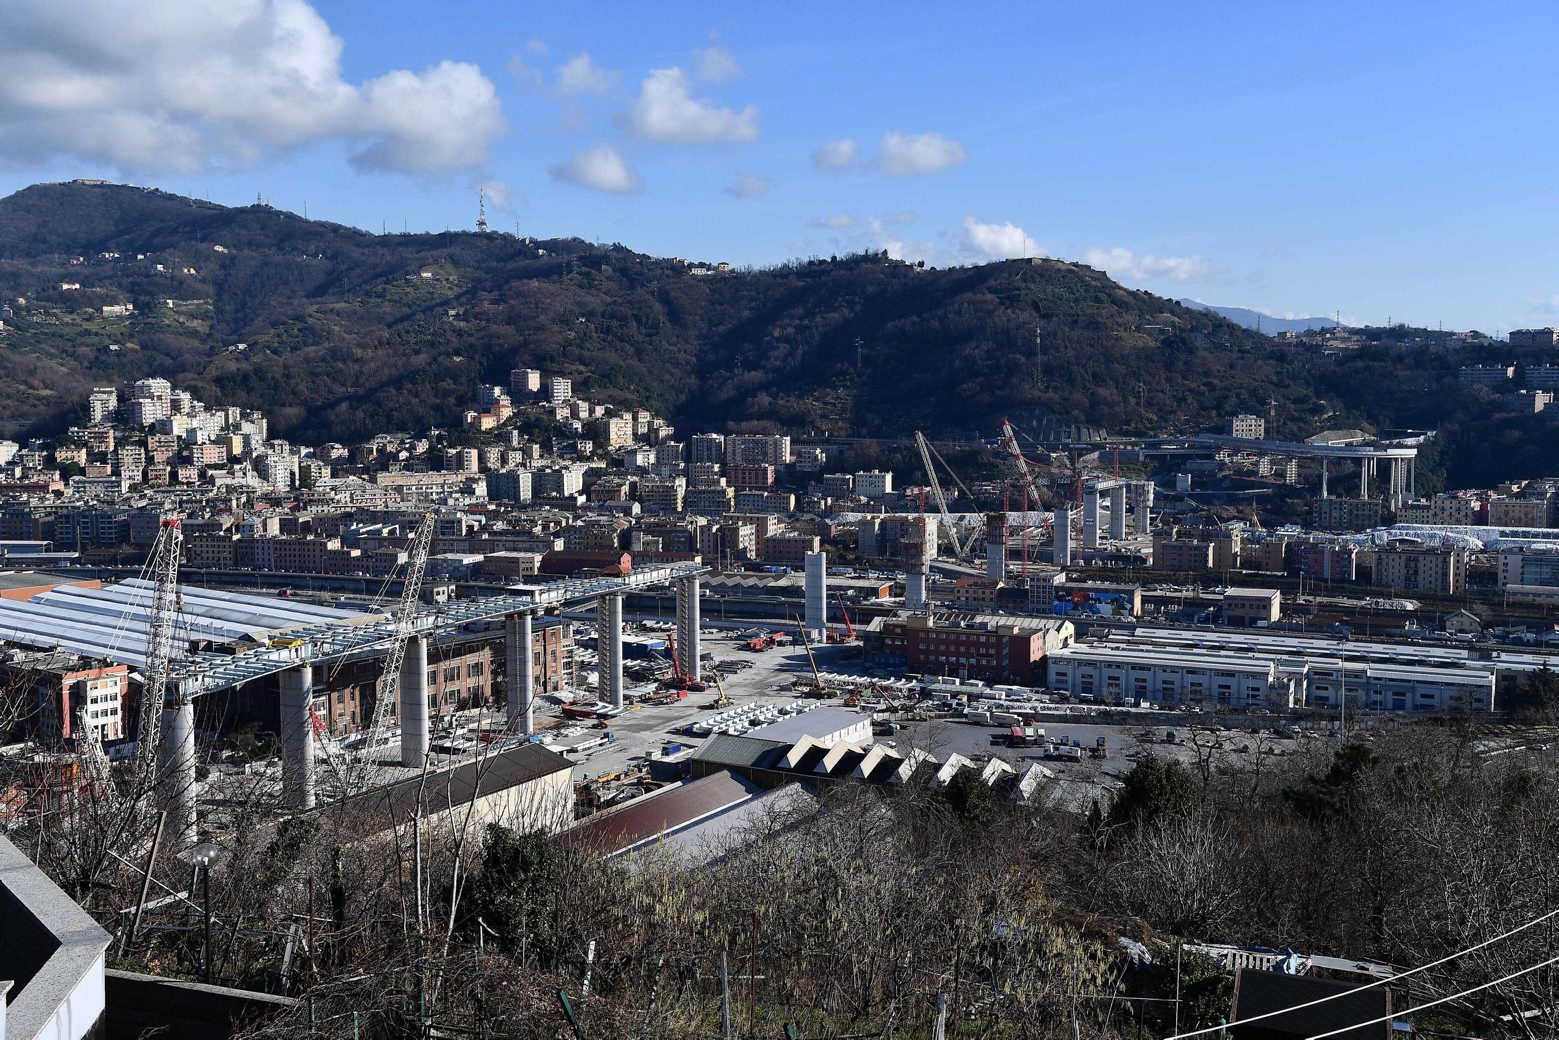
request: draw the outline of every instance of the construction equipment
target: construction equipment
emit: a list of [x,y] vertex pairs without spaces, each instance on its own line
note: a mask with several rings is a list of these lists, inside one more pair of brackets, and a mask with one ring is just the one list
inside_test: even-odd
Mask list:
[[959,530],[950,510],[933,461],[940,462],[968,498],[972,500],[973,496],[946,464],[920,431],[916,431],[915,439],[934,499],[940,512],[954,555],[959,561],[968,562],[979,533],[979,528],[972,528],[964,539],[960,537]]
[[682,666],[681,660],[677,645],[674,637],[668,636],[668,646],[671,666],[673,672],[672,676],[662,681],[662,688],[682,690],[690,692],[706,692],[709,686],[700,680],[691,678]]
[[724,689],[719,670],[714,668],[711,673],[715,683],[718,695],[712,707],[716,709],[725,707],[733,703],[732,698],[729,697]]
[[855,642],[858,637],[841,595],[836,592],[835,597],[840,609],[841,614],[846,630],[844,637],[838,638],[836,633],[830,632],[828,636],[830,642],[842,641],[847,642]]
[[823,685],[813,652],[805,630],[799,617],[794,619],[812,672],[813,684],[810,689],[803,691],[803,696],[815,698],[823,698],[830,696]]
[[166,516],[161,522],[159,533],[147,565],[148,575],[154,586],[146,653],[146,666],[140,713],[138,737],[139,770],[144,778],[155,774],[167,689],[167,678],[173,659],[175,619],[180,606],[177,583],[182,537],[179,518]]
[[401,670],[408,644],[414,633],[414,623],[434,531],[434,513],[424,513],[410,543],[401,595],[394,619],[394,637],[389,646],[377,687],[373,717],[364,741],[365,767],[357,771],[357,775],[345,777],[343,795],[350,793],[354,785],[365,783],[367,779],[367,767],[371,766],[376,746],[388,720],[391,705],[398,701]]

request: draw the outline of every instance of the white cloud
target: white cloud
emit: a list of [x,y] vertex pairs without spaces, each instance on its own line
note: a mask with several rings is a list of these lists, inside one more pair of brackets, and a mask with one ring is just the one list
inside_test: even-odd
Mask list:
[[1137,256],[1129,249],[1117,247],[1109,250],[1090,248],[1083,256],[1083,262],[1090,266],[1103,270],[1118,279],[1142,280],[1201,281],[1215,273],[1215,266],[1204,257],[1198,256],[1161,258],[1148,255]]
[[609,144],[602,143],[577,154],[565,163],[554,164],[548,168],[551,175],[556,179],[603,192],[623,194],[637,192],[642,186],[640,179],[625,159]]
[[913,223],[918,219],[918,215],[915,211],[909,210],[905,210],[883,217],[884,222],[890,224],[903,225]]
[[492,178],[488,178],[478,182],[478,188],[485,193],[487,205],[491,208],[497,210],[508,210],[516,196],[505,182]]
[[558,89],[566,95],[602,94],[608,91],[619,75],[616,71],[603,69],[595,65],[587,52],[581,52],[570,59],[557,70]]
[[758,111],[753,105],[747,105],[738,112],[692,96],[690,79],[681,68],[653,69],[642,83],[640,93],[627,116],[627,125],[634,133],[648,140],[670,143],[700,143],[725,140],[748,141],[758,137]]
[[806,224],[810,227],[836,229],[845,229],[854,227],[860,222],[854,215],[844,212],[839,212],[826,217],[810,219]]
[[880,153],[879,162],[883,172],[895,176],[937,172],[963,163],[968,156],[961,145],[939,133],[906,134],[894,131],[884,135],[879,145]]
[[847,169],[854,165],[858,159],[859,147],[855,140],[846,138],[826,142],[813,153],[814,166],[819,170],[836,171]]
[[696,75],[699,80],[712,83],[724,83],[736,78],[741,74],[740,66],[732,54],[722,46],[717,43],[697,52],[698,63],[696,69]]
[[1009,222],[1000,224],[984,222],[969,216],[963,222],[962,248],[967,253],[987,259],[1007,259],[1034,255],[1036,250],[1032,239],[1019,227]]
[[773,184],[769,178],[756,174],[745,174],[738,177],[733,184],[723,189],[723,193],[729,197],[747,200],[758,199],[767,194]]
[[506,64],[505,68],[508,74],[528,89],[539,89],[543,84],[543,77],[540,71],[530,66],[522,54],[514,54]]
[[230,0],[221,4],[184,0],[152,0],[128,6],[115,0],[88,0],[68,5],[35,0],[9,0],[0,11],[0,155],[16,165],[70,155],[126,169],[191,171],[256,162],[270,150],[294,148],[326,140],[343,140],[358,148],[353,161],[364,167],[438,173],[481,164],[504,125],[495,87],[474,64],[445,61],[421,72],[396,70],[358,84],[342,78],[342,42],[306,0]]

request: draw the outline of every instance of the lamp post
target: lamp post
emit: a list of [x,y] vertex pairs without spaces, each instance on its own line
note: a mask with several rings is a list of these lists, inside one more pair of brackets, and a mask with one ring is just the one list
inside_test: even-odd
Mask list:
[[210,875],[213,866],[221,860],[223,853],[219,846],[211,842],[203,842],[191,848],[187,854],[187,859],[200,870],[202,879],[202,893],[204,920],[204,939],[202,961],[202,981],[207,983],[211,982],[212,952],[212,919],[210,889]]

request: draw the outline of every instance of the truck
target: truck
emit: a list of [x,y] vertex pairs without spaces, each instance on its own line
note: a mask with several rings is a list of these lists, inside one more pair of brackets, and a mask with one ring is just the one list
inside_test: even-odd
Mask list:
[[987,710],[970,708],[966,713],[964,717],[966,721],[979,725],[990,725],[992,722],[991,713]]
[[1052,744],[1048,745],[1045,757],[1054,760],[1070,762],[1082,762],[1082,749],[1063,743]]

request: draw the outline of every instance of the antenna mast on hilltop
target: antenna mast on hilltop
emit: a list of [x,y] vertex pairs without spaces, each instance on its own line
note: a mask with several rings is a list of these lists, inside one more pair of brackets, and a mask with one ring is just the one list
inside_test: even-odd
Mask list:
[[476,230],[481,233],[487,233],[489,228],[485,213],[485,185],[479,188],[479,215],[476,224]]

